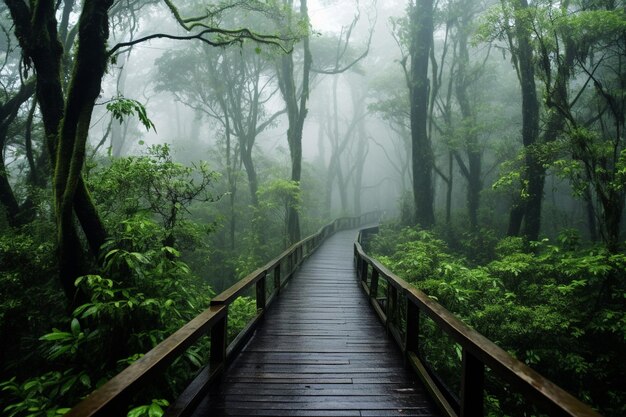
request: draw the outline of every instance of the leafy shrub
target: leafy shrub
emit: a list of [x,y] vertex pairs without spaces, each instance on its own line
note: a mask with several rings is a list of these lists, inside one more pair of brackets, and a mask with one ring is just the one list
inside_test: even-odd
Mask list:
[[[624,305],[626,254],[612,254],[603,247],[581,248],[576,234],[564,232],[555,244],[548,240],[528,243],[519,238],[504,238],[494,246],[494,259],[480,266],[470,267],[464,259],[450,253],[445,243],[431,233],[406,228],[399,231],[384,229],[371,242],[372,251],[379,260],[400,276],[426,293],[496,343],[569,391],[577,393],[580,398],[600,407],[606,415],[621,416],[626,410],[626,388],[620,380],[626,372],[626,367],[620,353],[626,350],[626,309]],[[429,359],[444,376],[455,374],[457,360],[453,346],[436,338],[424,337],[422,343],[430,355]],[[515,413],[517,399],[503,391],[487,402],[490,407],[502,407],[497,413]]]

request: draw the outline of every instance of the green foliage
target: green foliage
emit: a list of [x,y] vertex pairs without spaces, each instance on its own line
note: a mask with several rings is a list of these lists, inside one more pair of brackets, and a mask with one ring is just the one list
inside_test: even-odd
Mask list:
[[278,178],[274,179],[259,187],[258,195],[259,201],[259,208],[256,214],[257,221],[265,221],[272,227],[281,231],[277,235],[281,237],[284,243],[278,246],[285,247],[287,241],[286,218],[288,210],[291,208],[301,211],[302,194],[299,182]]
[[156,133],[156,128],[153,122],[148,118],[145,106],[137,100],[126,98],[120,95],[108,102],[106,106],[107,111],[111,112],[114,118],[121,123],[129,116],[136,115],[142,124],[148,132],[152,128]]
[[233,303],[229,306],[228,329],[228,339],[230,343],[248,323],[251,319],[255,317],[257,313],[256,302],[252,297],[239,297],[232,302]]
[[[4,384],[7,394],[0,403],[0,407],[16,416],[28,415],[33,410],[42,415],[54,414],[59,407],[74,404],[90,390],[136,360],[207,307],[214,292],[207,283],[193,275],[174,244],[178,241],[182,245],[200,237],[200,230],[205,234],[210,228],[196,226],[185,218],[193,201],[214,201],[206,189],[216,177],[204,164],[199,167],[186,167],[172,161],[167,145],[151,147],[149,156],[124,158],[112,161],[111,165],[94,171],[94,195],[98,202],[112,210],[103,212],[112,232],[111,237],[102,247],[101,267],[98,273],[77,278],[76,285],[89,300],[76,308],[69,317],[59,314],[55,327],[39,338],[40,348],[32,348],[33,354],[41,357],[49,371],[23,381],[15,377]],[[153,393],[170,398],[207,359],[209,342],[205,340],[191,348],[172,366],[163,382],[156,384]],[[14,257],[20,268],[47,260],[55,251],[48,245],[35,246],[35,239],[9,240],[3,236],[0,243],[5,246],[7,256],[13,250],[23,255],[28,254],[29,261]],[[157,401],[143,408],[133,409],[134,415],[157,415],[163,403]],[[5,312],[12,315],[25,301],[11,297],[12,303]],[[22,271],[14,271],[13,280],[23,277]],[[1,289],[9,288],[10,278]],[[3,265],[10,266],[8,259]],[[34,271],[40,277],[42,272]]]
[[[62,404],[73,404],[90,389],[92,380],[107,379],[138,358],[206,308],[213,294],[211,288],[192,274],[187,266],[179,260],[179,252],[174,248],[162,246],[151,234],[159,232],[159,227],[149,220],[137,218],[126,221],[124,238],[122,242],[109,241],[105,246],[103,275],[90,275],[78,278],[76,283],[89,297],[90,301],[75,308],[66,329],[55,328],[40,338],[43,354],[50,363],[55,363],[62,368],[68,364],[80,364],[62,373],[56,371],[18,384],[15,379],[5,383],[12,399],[5,411],[16,410],[16,416],[27,415],[22,412],[35,406],[47,413]],[[167,387],[160,387],[157,391],[168,395],[205,361],[208,343],[198,348],[189,350],[166,378]],[[144,411],[154,416],[163,403],[156,402],[144,409],[140,407],[133,411],[141,416]],[[35,381],[47,381],[42,386]]]
[[6,417],[50,417],[64,415],[70,408],[60,407],[55,403],[59,398],[68,396],[71,392],[81,392],[91,388],[91,382],[85,373],[76,374],[74,369],[69,369],[62,372],[53,371],[28,379],[22,383],[17,382],[15,377],[0,384],[0,389],[6,397],[12,397],[14,402],[4,408],[3,412]]
[[159,217],[163,226],[167,229],[173,228],[181,215],[187,213],[192,202],[212,202],[216,200],[209,191],[211,184],[218,178],[218,174],[210,170],[207,164],[203,162],[197,165],[187,166],[173,161],[169,144],[149,146],[145,156],[119,158],[111,159],[111,165],[91,171],[90,180],[94,195],[107,217],[111,218],[115,215],[129,217],[138,213],[147,212]]
[[601,41],[608,40],[612,41],[617,38],[621,37],[626,29],[626,13],[622,10],[581,10],[576,13],[572,13],[564,15],[556,21],[558,30],[571,36],[577,45],[587,45]]
[[132,409],[128,412],[127,417],[160,417],[164,415],[164,410],[169,404],[168,400],[160,399],[153,399],[151,403],[147,405],[143,405]]
[[266,185],[260,188],[258,193],[264,209],[278,212],[277,215],[279,216],[283,214],[282,210],[285,208],[292,208],[297,210],[301,210],[301,202],[302,202],[299,182],[282,179],[275,179]]
[[[423,291],[489,338],[566,389],[600,407],[608,415],[621,415],[626,407],[626,393],[619,381],[626,370],[619,356],[626,347],[626,311],[622,308],[626,284],[622,280],[626,264],[626,254],[612,254],[603,247],[581,248],[578,233],[564,230],[555,243],[548,240],[529,244],[520,238],[505,238],[494,247],[495,258],[480,266],[468,267],[466,261],[454,254],[432,233],[406,228],[399,231],[384,229],[371,241],[371,248],[381,262]],[[442,339],[423,336],[422,343],[436,369],[444,375],[456,375],[458,365],[452,344]],[[492,404],[514,413],[516,399],[496,389],[497,397]],[[424,332],[436,332],[426,326]]]

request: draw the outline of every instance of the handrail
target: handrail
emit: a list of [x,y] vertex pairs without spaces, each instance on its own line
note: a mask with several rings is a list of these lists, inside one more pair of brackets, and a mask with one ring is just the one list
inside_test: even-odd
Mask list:
[[[238,351],[245,343],[271,303],[305,259],[315,251],[324,240],[339,230],[350,229],[378,221],[381,213],[377,211],[364,214],[360,216],[339,218],[323,227],[316,233],[294,244],[264,266],[251,273],[212,299],[209,308],[204,311],[132,364],[92,393],[68,412],[67,417],[103,417],[115,415],[124,415],[131,397],[147,382],[161,374],[165,368],[201,337],[210,332],[211,345],[208,365],[203,369],[185,391],[166,411],[166,417],[183,416],[199,401],[212,382],[217,379]],[[256,285],[256,297],[257,313],[232,342],[228,345],[228,306],[253,285]],[[266,293],[267,281],[272,276],[273,289],[268,298]]]
[[[586,417],[602,417],[596,411],[526,365],[513,357],[494,343],[467,325],[423,292],[406,282],[363,251],[361,240],[363,235],[377,232],[377,228],[362,229],[354,246],[354,254],[358,277],[364,290],[368,294],[371,303],[379,317],[383,321],[411,364],[427,387],[441,411],[450,416],[484,416],[483,396],[484,390],[485,366],[489,367],[499,378],[513,387],[520,393],[551,416]],[[424,365],[425,358],[419,352],[420,311],[429,317],[462,348],[461,390],[459,404],[451,404],[449,397],[440,388]],[[389,284],[382,307],[378,300],[378,288],[381,278]],[[399,311],[398,297],[404,297],[406,301],[406,309],[403,313]],[[406,321],[400,320],[401,315],[405,317]]]

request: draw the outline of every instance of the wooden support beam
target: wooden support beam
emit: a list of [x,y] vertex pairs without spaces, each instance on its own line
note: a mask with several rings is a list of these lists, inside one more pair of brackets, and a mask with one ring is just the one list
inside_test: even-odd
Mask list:
[[484,379],[485,369],[484,364],[465,349],[463,349],[462,360],[461,392],[460,399],[460,417],[478,417],[484,415]]

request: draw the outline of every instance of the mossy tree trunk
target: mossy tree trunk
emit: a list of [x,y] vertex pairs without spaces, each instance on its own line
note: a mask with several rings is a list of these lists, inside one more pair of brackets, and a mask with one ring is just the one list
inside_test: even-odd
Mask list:
[[74,225],[74,211],[77,216],[92,253],[97,253],[106,236],[105,230],[82,179],[81,174],[85,158],[85,149],[94,103],[100,92],[101,81],[107,65],[106,41],[108,37],[108,12],[113,0],[85,0],[78,24],[78,46],[68,89],[64,93],[62,68],[63,48],[57,30],[58,24],[55,13],[55,1],[41,0],[29,7],[20,0],[6,0],[15,26],[15,32],[27,62],[34,66],[37,77],[37,98],[42,116],[48,148],[52,162],[59,262],[59,279],[68,298],[72,301],[76,298],[75,279],[86,272],[84,268],[85,258],[78,232]]

